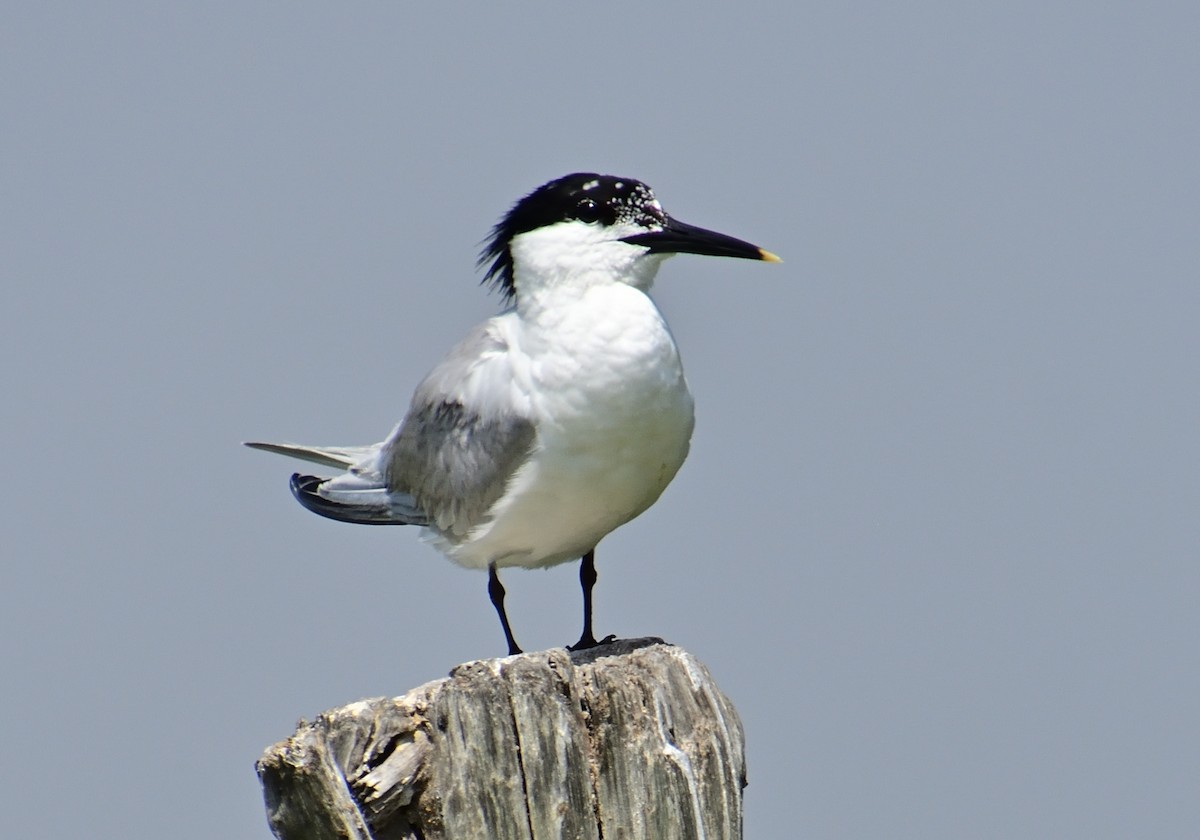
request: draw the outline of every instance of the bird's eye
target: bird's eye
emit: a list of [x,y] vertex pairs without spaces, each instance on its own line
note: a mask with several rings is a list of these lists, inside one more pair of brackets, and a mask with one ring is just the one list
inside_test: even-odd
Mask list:
[[585,198],[578,203],[575,212],[576,218],[584,222],[589,223],[595,222],[599,220],[602,212],[600,206],[593,200],[589,198]]

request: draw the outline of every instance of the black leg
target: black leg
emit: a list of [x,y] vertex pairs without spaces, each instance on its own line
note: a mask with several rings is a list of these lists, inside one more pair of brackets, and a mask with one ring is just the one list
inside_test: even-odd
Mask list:
[[606,644],[615,640],[615,636],[609,636],[598,643],[594,636],[592,626],[592,590],[598,578],[594,563],[594,548],[582,557],[580,569],[580,581],[583,594],[584,618],[583,631],[580,638],[576,644],[569,646],[568,650],[576,651],[594,647],[600,644]]
[[514,639],[504,605],[505,590],[498,577],[494,563],[488,565],[489,578],[488,591],[490,599],[499,616],[506,639],[509,655],[519,654],[523,652]]

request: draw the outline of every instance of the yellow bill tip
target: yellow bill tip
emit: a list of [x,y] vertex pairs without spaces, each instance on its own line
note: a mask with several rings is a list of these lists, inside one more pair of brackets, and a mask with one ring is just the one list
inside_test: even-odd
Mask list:
[[760,248],[759,251],[759,258],[763,261],[774,263],[782,263],[783,261],[778,255]]

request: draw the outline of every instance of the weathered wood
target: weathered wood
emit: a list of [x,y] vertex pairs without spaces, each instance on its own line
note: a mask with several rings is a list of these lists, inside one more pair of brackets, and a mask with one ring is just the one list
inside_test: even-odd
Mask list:
[[742,728],[734,707],[716,686],[706,668],[685,651],[653,639],[623,641],[575,654],[559,649],[461,665],[445,679],[422,685],[401,697],[366,700],[326,712],[311,724],[301,721],[293,737],[269,748],[257,764],[272,830],[280,840],[509,840],[691,839],[734,840],[740,838],[745,777]]

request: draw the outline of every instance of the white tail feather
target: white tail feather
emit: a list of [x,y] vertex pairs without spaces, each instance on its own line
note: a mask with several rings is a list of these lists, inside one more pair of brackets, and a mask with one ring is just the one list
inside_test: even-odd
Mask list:
[[381,444],[351,447],[327,446],[311,446],[286,443],[244,442],[247,447],[275,453],[340,469],[348,469],[378,454]]

